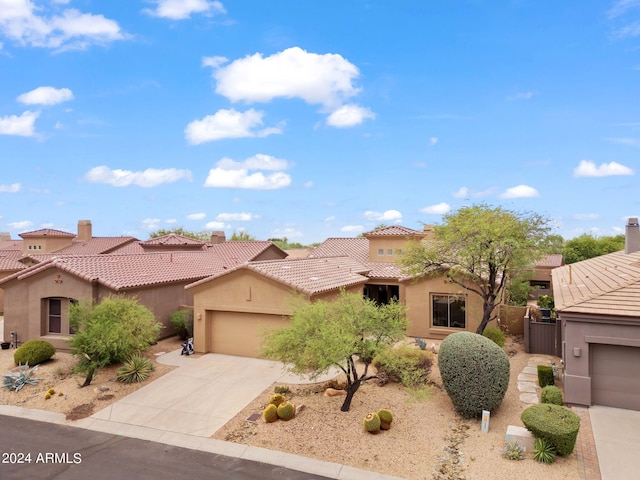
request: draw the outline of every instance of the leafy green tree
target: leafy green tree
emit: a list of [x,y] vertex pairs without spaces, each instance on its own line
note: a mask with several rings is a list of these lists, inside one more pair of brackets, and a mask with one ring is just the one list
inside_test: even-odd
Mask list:
[[160,229],[156,231],[150,233],[150,238],[155,238],[171,234],[179,235],[187,237],[206,242],[210,241],[211,237],[211,232],[207,231],[203,231],[197,232],[186,230],[182,227],[177,227],[170,229]]
[[236,232],[235,230],[229,240],[230,241],[255,241],[256,239],[255,237],[244,231]]
[[443,217],[444,224],[435,227],[435,238],[427,242],[410,242],[405,247],[401,262],[407,272],[418,277],[432,277],[445,275],[449,281],[459,286],[462,290],[479,296],[483,302],[483,315],[476,332],[481,335],[488,322],[494,319],[496,307],[502,302],[509,279],[520,278],[546,251],[549,228],[547,219],[535,213],[521,213],[481,204],[474,206],[464,207]]
[[[375,356],[385,349],[390,347],[404,336],[407,326],[405,307],[395,302],[380,306],[358,294],[349,293],[342,291],[339,297],[333,301],[323,301],[309,302],[298,298],[298,304],[294,305],[290,326],[268,332],[265,336],[262,352],[266,357],[280,361],[290,366],[291,371],[302,374],[309,374],[314,378],[329,371],[330,367],[338,367],[347,376],[347,394],[340,410],[344,412],[349,410],[352,398],[363,382],[377,376],[369,374],[369,367]],[[358,360],[363,364],[362,371],[358,371]]]
[[569,264],[603,255],[624,249],[625,241],[625,235],[595,237],[589,234],[584,234],[570,240],[566,241],[562,251],[564,257],[565,263]]
[[565,242],[564,238],[560,235],[556,234],[552,234],[547,236],[547,254],[562,254]]
[[289,249],[306,248],[306,246],[298,242],[290,242],[286,236],[282,238],[270,238],[267,240],[272,242],[282,249],[285,250]]
[[79,357],[78,369],[86,374],[85,382],[82,387],[90,384],[97,369],[116,363],[124,361],[135,353],[145,351],[157,340],[161,327],[150,310],[133,298],[121,296],[109,296],[96,306],[84,301],[70,305],[69,318],[71,325],[76,332],[69,342],[72,353]]

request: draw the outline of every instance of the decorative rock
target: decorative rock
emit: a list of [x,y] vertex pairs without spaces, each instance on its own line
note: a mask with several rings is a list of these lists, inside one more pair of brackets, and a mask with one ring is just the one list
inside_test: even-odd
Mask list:
[[340,390],[332,388],[328,388],[324,391],[324,395],[329,397],[338,396],[342,396],[347,394],[348,393],[344,390]]
[[524,393],[537,393],[537,389],[536,385],[530,382],[518,382],[518,388],[519,392]]
[[519,398],[523,403],[530,404],[538,404],[539,402],[538,395],[534,393],[521,393]]
[[526,428],[518,426],[508,425],[506,435],[505,442],[514,441],[521,445],[527,451],[533,451],[535,438],[533,436]]

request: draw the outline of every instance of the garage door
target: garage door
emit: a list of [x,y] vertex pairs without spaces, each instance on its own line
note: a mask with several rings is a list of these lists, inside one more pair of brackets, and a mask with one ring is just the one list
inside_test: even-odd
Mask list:
[[288,320],[279,315],[275,315],[239,312],[207,311],[208,347],[209,352],[250,357],[258,357],[263,339],[262,334],[268,328],[285,326],[289,324]]
[[589,349],[591,371],[592,404],[635,410],[640,410],[640,348],[635,347],[611,345],[591,344]]

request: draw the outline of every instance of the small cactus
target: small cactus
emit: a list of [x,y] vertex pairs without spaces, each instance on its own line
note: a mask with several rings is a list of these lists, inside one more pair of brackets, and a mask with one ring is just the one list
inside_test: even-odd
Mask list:
[[63,396],[64,395],[63,392],[58,392],[58,396]]
[[378,433],[381,425],[380,418],[377,413],[369,413],[365,418],[363,424],[366,431],[370,433]]
[[50,388],[47,392],[48,393],[51,395],[53,395],[55,393],[55,389],[54,388]]
[[277,412],[277,408],[274,404],[270,404],[266,406],[266,407],[263,411],[263,417],[265,421],[265,422],[270,423],[276,421],[278,418]]
[[277,407],[281,404],[287,401],[284,395],[280,393],[277,393],[270,396],[269,403],[274,405]]
[[48,392],[47,392],[44,397],[47,400],[51,398],[51,394]]
[[378,416],[380,419],[380,428],[383,430],[389,430],[392,422],[393,420],[393,415],[391,411],[387,409],[382,409],[378,412]]
[[295,414],[295,408],[293,404],[289,402],[285,401],[285,402],[280,404],[277,408],[277,415],[279,419],[285,420],[289,420],[293,418]]

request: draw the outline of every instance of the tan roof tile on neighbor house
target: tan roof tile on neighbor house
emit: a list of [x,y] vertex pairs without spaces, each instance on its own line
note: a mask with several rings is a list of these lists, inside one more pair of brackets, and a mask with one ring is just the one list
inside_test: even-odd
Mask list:
[[139,242],[142,247],[151,247],[184,246],[202,246],[207,243],[193,238],[175,234],[170,234],[153,238],[148,240]]
[[561,267],[552,270],[553,287],[555,307],[561,312],[640,317],[640,252],[626,254],[623,250]]
[[28,267],[19,261],[22,257],[22,250],[10,250],[0,250],[0,271],[15,271],[22,270]]
[[564,265],[564,258],[562,254],[550,254],[537,261],[535,265],[536,267],[545,268],[556,268]]
[[397,225],[392,226],[388,226],[379,228],[363,233],[363,236],[367,237],[380,236],[417,236],[424,237],[426,232],[412,229],[403,226]]
[[129,244],[137,241],[136,237],[126,236],[120,237],[93,237],[89,240],[83,241],[74,240],[71,246],[69,246],[56,251],[55,253],[59,255],[61,254],[78,255],[101,254],[111,253]]
[[48,237],[69,238],[73,238],[77,236],[72,233],[62,231],[53,229],[40,229],[38,230],[21,233],[18,235],[22,238],[33,238]]

